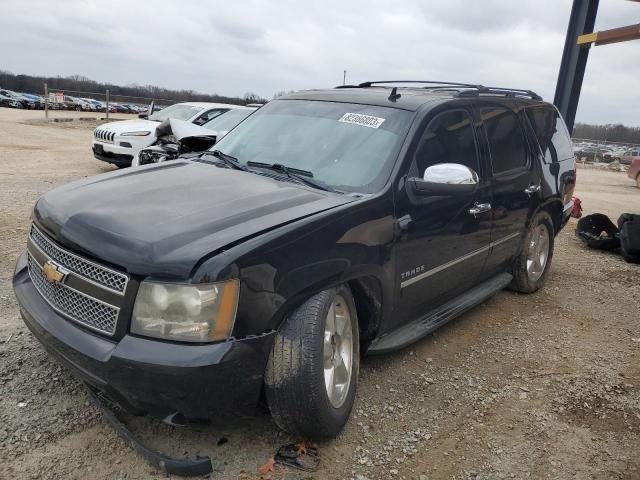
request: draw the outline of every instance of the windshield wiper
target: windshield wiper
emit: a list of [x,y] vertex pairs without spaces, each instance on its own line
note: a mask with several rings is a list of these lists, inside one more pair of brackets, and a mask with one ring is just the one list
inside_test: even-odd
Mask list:
[[211,151],[207,151],[202,154],[205,155],[211,155],[223,161],[227,165],[233,168],[244,171],[248,171],[247,167],[243,165],[234,157],[230,155],[226,154],[219,150],[215,150]]
[[271,164],[260,162],[248,161],[246,166],[263,168],[282,173],[307,185],[322,190],[337,193],[344,193],[333,188],[321,181],[313,179],[313,173],[310,171],[285,166],[277,163]]

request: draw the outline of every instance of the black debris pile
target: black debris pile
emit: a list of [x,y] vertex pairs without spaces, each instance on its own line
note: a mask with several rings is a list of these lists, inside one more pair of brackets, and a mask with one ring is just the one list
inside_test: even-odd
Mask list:
[[588,247],[605,250],[614,250],[619,249],[626,261],[634,263],[640,263],[640,215],[627,213],[622,214],[619,218],[617,227],[606,215],[597,213],[583,217],[579,220],[576,229],[576,234]]

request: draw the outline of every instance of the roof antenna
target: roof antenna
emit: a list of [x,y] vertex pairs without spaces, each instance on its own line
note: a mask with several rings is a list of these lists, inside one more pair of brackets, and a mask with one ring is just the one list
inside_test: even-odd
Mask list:
[[388,100],[394,102],[401,97],[401,94],[398,94],[397,91],[397,87],[393,87],[390,94],[388,98]]

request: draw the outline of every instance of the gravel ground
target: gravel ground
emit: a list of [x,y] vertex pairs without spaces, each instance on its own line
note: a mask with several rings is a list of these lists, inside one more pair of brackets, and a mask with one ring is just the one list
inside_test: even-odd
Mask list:
[[[557,238],[550,281],[542,291],[528,296],[503,292],[404,351],[363,360],[358,396],[350,423],[337,439],[319,444],[322,464],[314,476],[277,466],[272,478],[390,479],[547,478],[555,479],[616,478],[640,479],[640,296],[640,266],[628,264],[617,254],[586,250],[573,235],[574,220]],[[76,178],[101,173],[113,168],[93,159],[89,147],[93,122],[47,124],[36,120],[42,113],[0,109],[0,243],[3,254],[0,263],[0,478],[58,478],[141,479],[167,477],[154,471],[120,439],[89,400],[82,385],[51,360],[21,322],[10,284],[14,261],[24,247],[32,204],[44,191]],[[174,455],[211,455],[215,471],[211,478],[261,478],[257,470],[281,444],[295,440],[278,431],[265,412],[244,424],[170,427],[146,418],[130,419],[131,428],[152,447]],[[603,212],[615,219],[621,212],[640,212],[640,192],[623,173],[580,169],[577,192],[587,213]]]

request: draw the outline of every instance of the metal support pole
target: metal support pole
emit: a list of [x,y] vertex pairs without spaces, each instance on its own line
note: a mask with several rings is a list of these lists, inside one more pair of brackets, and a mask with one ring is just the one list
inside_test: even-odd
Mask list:
[[106,89],[106,119],[109,119],[109,89]]
[[45,107],[45,117],[48,121],[49,115],[49,96],[47,83],[45,81],[44,85],[44,89]]
[[589,48],[577,45],[578,36],[593,32],[599,0],[574,0],[571,12],[555,94],[554,103],[564,118],[570,134],[573,130],[577,108],[589,52]]

